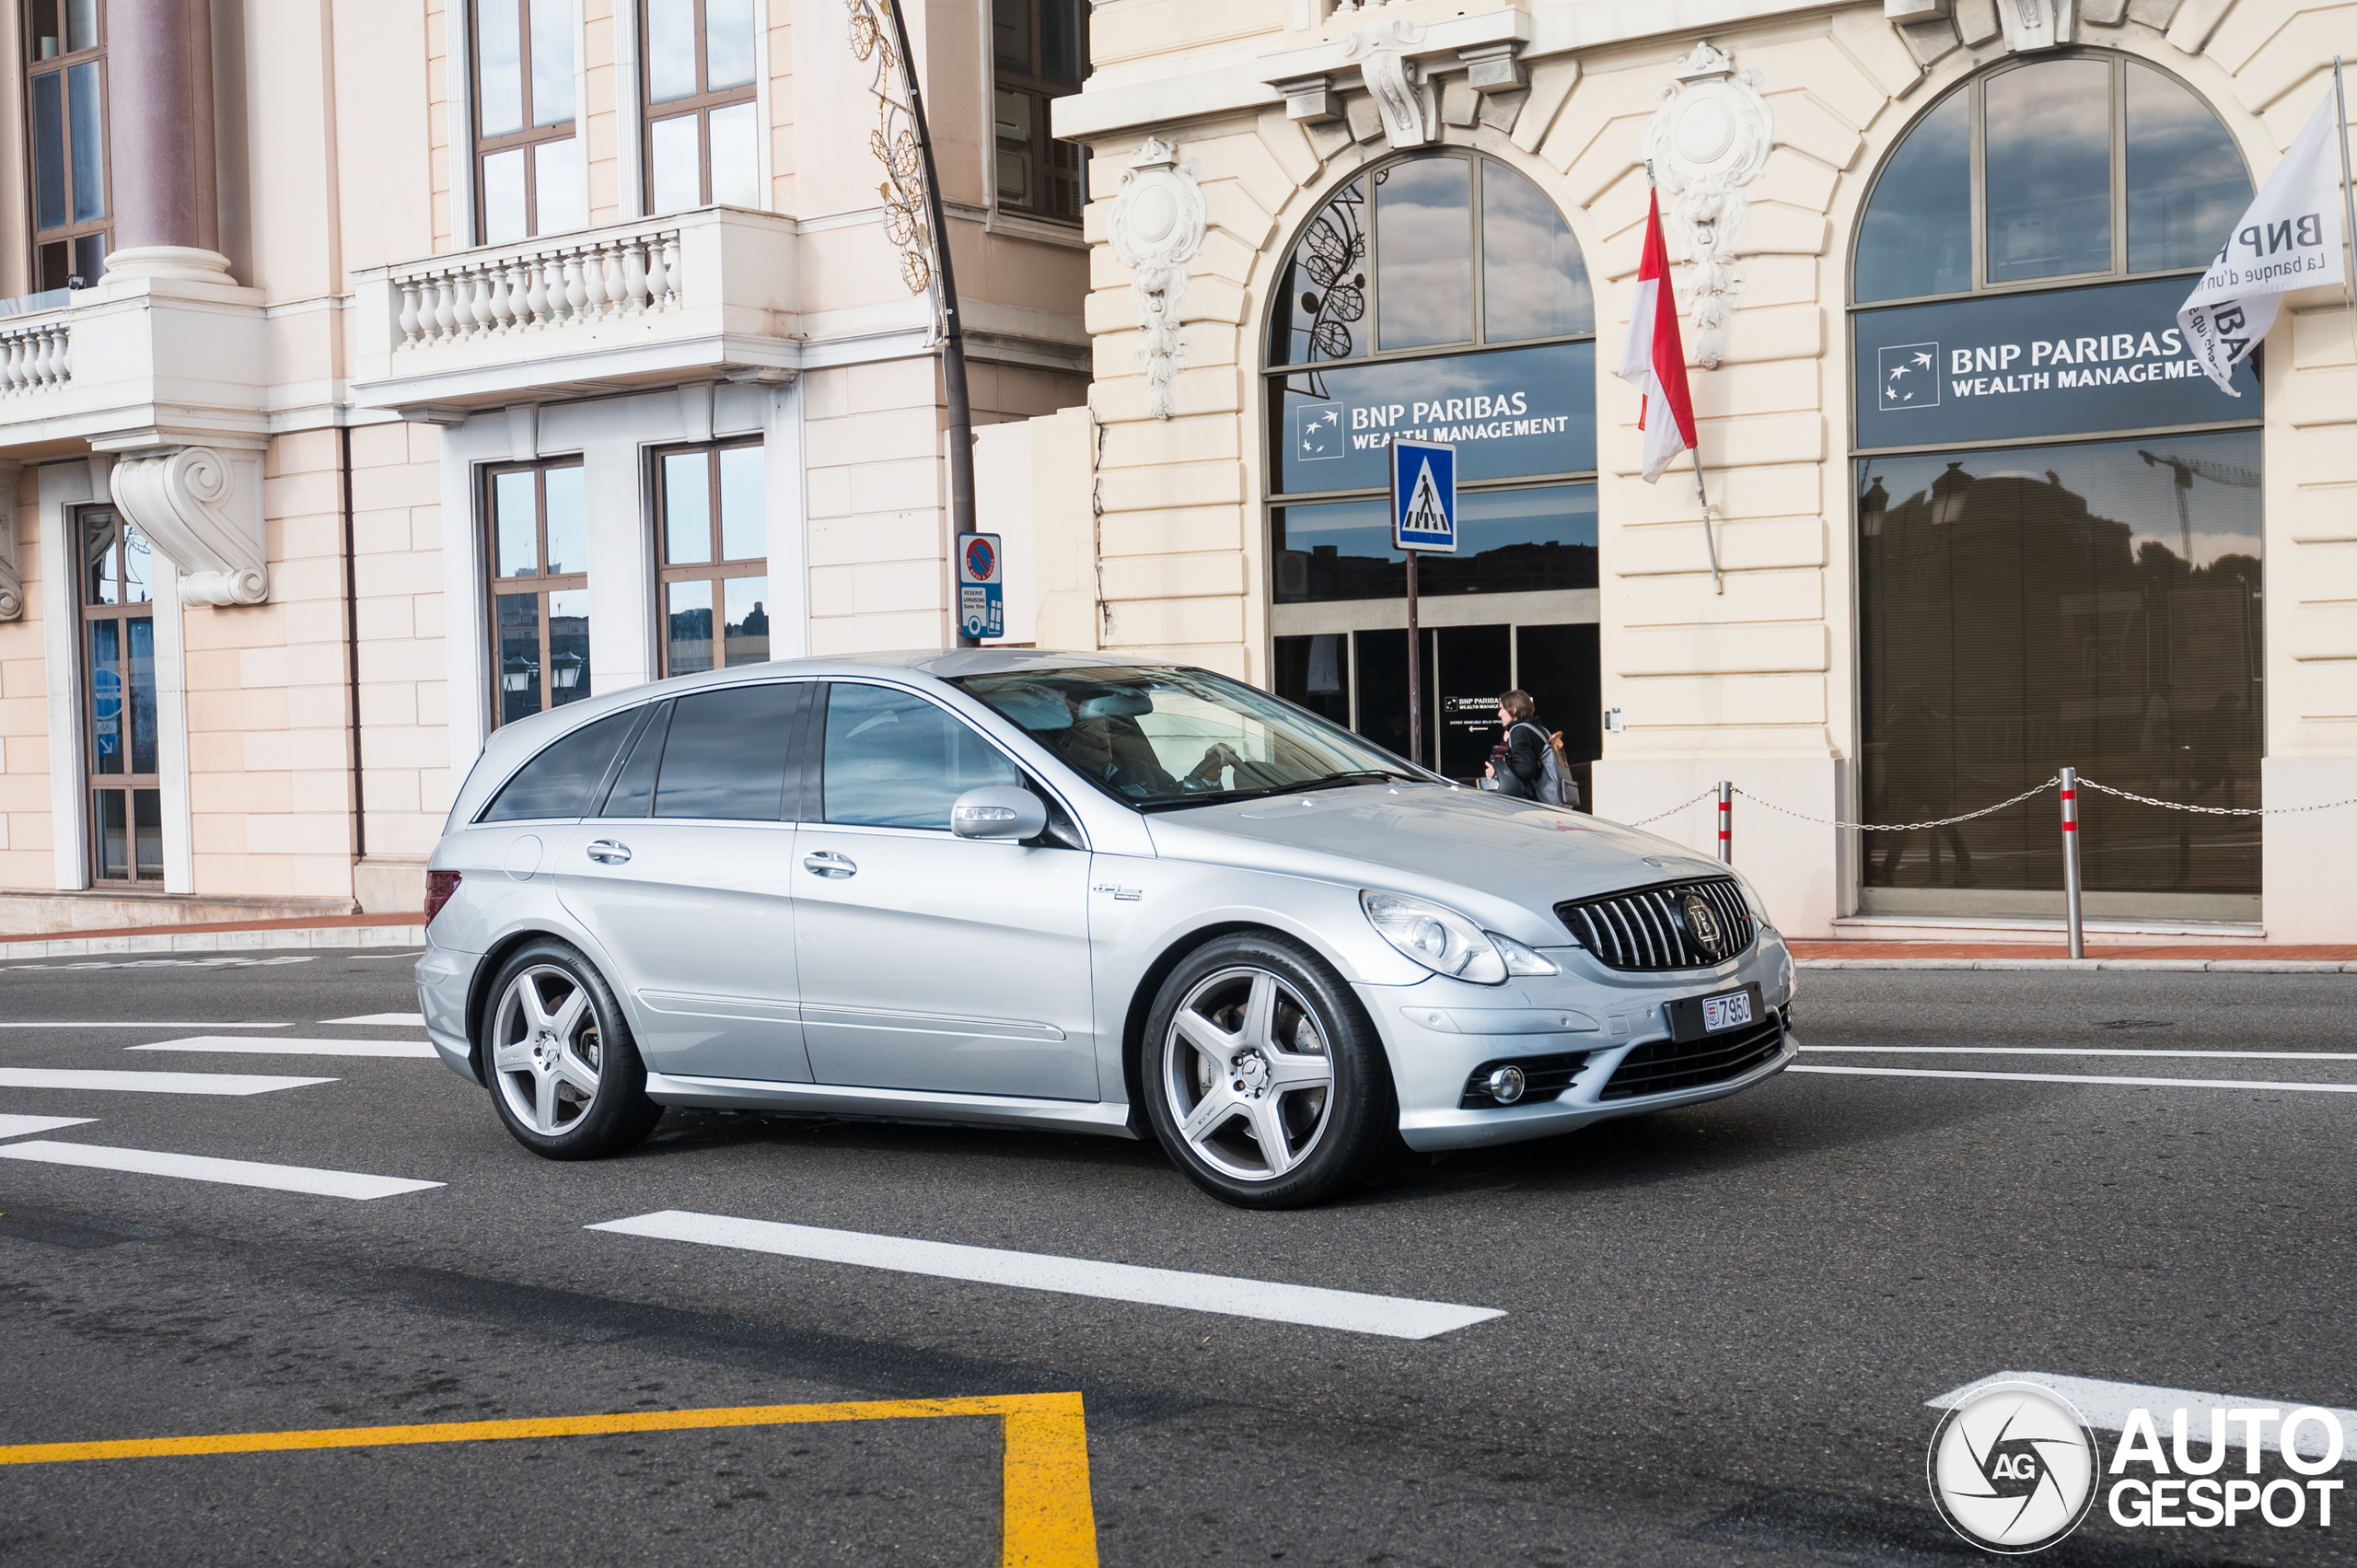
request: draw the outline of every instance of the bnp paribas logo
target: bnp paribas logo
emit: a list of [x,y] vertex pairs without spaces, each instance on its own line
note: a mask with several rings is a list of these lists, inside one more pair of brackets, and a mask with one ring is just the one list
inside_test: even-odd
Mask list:
[[1940,347],[1936,342],[1883,347],[1878,352],[1879,409],[1884,412],[1936,407],[1941,400],[1938,372]]
[[1324,402],[1297,407],[1294,411],[1296,458],[1303,460],[1339,459],[1344,456],[1348,447],[1342,426],[1342,404],[1339,402]]

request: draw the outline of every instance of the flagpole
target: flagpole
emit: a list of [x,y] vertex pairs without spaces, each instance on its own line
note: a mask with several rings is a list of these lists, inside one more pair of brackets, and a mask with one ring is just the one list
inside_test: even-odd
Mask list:
[[2344,294],[2348,303],[2352,348],[2357,350],[2357,187],[2352,187],[2348,134],[2349,117],[2344,87],[2341,55],[2336,55],[2333,62],[2336,112],[2335,140],[2341,167],[2341,191],[2344,207],[2344,238],[2351,252],[2344,269]]
[[[1724,585],[1711,519],[1711,505],[1708,500],[1700,459],[1699,444],[1701,429],[1699,418],[1695,423],[1695,447],[1689,453],[1693,468],[1715,593],[1724,596]],[[1677,307],[1674,286],[1666,276],[1661,280],[1661,286],[1669,292],[1669,307],[1674,312]],[[1650,157],[1644,161],[1650,192],[1656,189],[1653,161]]]

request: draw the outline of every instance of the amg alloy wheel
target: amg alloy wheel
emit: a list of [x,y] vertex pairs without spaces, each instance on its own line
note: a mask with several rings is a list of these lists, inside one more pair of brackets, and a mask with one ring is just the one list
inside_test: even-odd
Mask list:
[[483,1055],[496,1107],[513,1136],[535,1152],[554,1159],[595,1157],[621,1151],[644,1139],[663,1112],[644,1096],[644,1071],[611,993],[577,948],[552,940],[533,944],[511,958],[497,981],[496,999],[487,1013]]

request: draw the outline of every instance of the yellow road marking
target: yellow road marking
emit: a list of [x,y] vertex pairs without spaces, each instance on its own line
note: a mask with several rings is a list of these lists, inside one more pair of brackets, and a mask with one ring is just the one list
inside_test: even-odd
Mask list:
[[305,1430],[0,1446],[0,1466],[98,1460],[556,1437],[784,1424],[967,1416],[999,1416],[1003,1432],[1002,1568],[1095,1568],[1097,1558],[1082,1396],[1076,1392],[925,1400],[717,1408],[389,1426]]

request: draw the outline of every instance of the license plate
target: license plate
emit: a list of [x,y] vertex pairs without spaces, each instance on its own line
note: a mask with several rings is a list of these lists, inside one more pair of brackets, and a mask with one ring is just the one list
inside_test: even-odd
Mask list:
[[1716,1032],[1750,1024],[1754,1017],[1752,1000],[1747,991],[1704,998],[1701,1003],[1703,1027],[1706,1033]]

